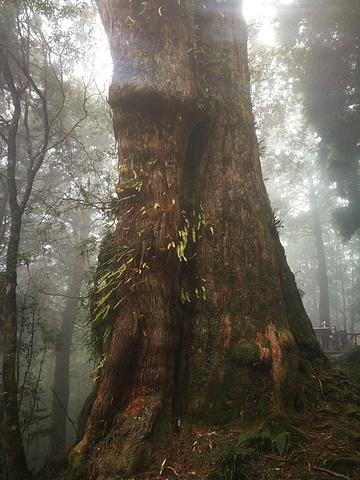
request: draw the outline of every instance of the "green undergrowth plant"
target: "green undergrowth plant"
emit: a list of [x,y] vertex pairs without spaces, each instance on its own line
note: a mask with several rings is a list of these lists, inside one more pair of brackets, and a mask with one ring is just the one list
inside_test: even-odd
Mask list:
[[259,458],[259,454],[270,454],[284,456],[299,443],[304,440],[295,428],[288,424],[286,420],[281,417],[274,415],[270,415],[264,425],[258,429],[248,430],[239,435],[229,434],[218,434],[207,454],[207,456],[213,467],[211,473],[206,480],[242,480],[253,479],[257,466],[253,464],[253,458]]
[[335,355],[329,358],[334,367],[338,369],[344,373],[355,383],[360,384],[360,347],[357,347],[347,353],[344,353],[340,355]]
[[[132,285],[136,275],[141,275],[145,264],[142,259],[136,268],[135,263],[136,252],[134,248],[124,245],[118,247],[114,246],[115,231],[109,231],[104,237],[100,250],[98,265],[92,279],[92,284],[90,290],[89,313],[91,325],[91,332],[86,342],[93,358],[97,359],[97,364],[91,374],[92,381],[98,379],[105,364],[107,347],[112,334],[116,312],[126,298],[126,293]],[[181,212],[182,218],[181,226],[176,239],[169,238],[167,250],[174,249],[180,262],[186,265],[196,256],[196,243],[200,240],[206,228],[214,236],[214,227],[209,226],[202,205],[197,213],[194,209],[189,215],[184,210]],[[180,289],[180,300],[181,304],[190,303],[192,299],[206,300],[206,279],[200,278],[196,285],[192,285],[190,290],[183,284]],[[129,193],[129,188],[127,184],[122,187],[120,194]],[[140,236],[145,232],[142,230],[136,234]]]
[[250,474],[247,456],[240,451],[238,445],[227,442],[222,445],[221,450],[214,450],[211,454],[213,465],[214,465],[213,472],[207,476],[207,480],[248,480]]
[[[108,316],[110,309],[115,310],[122,302],[124,298],[122,296],[114,302],[114,293],[118,291],[119,287],[131,281],[131,276],[129,273],[129,266],[132,262],[134,258],[134,250],[131,248],[126,246],[122,246],[117,253],[102,266],[102,271],[97,283],[94,299],[93,316],[92,322],[94,323],[103,321]],[[106,332],[105,328],[104,335]]]
[[[206,215],[205,214],[202,206],[200,204],[200,212],[197,214],[194,209],[189,216],[185,210],[181,211],[182,217],[182,227],[178,231],[178,240],[177,244],[172,238],[168,244],[167,249],[175,248],[179,261],[187,263],[189,258],[194,254],[190,246],[194,246],[202,236],[202,231],[207,225]],[[211,233],[214,233],[213,227],[209,227]]]
[[124,295],[122,289],[126,284],[130,283],[133,275],[132,265],[134,258],[134,249],[125,245],[115,249],[114,242],[114,232],[110,231],[105,235],[100,250],[97,269],[94,275],[90,289],[89,314],[91,326],[91,330],[89,336],[86,340],[88,348],[93,359],[97,359],[97,363],[89,377],[95,382],[99,377],[106,362],[106,354],[108,343],[112,333],[114,317],[118,308],[124,300]]
[[[181,212],[182,216],[182,227],[178,231],[178,239],[177,243],[171,239],[166,249],[175,248],[179,261],[183,263],[185,269],[192,260],[196,259],[197,244],[207,230],[212,235],[214,235],[214,230],[213,226],[209,225],[202,205],[200,205],[198,214],[195,210],[192,210],[190,214],[184,210]],[[197,278],[195,284],[191,285],[181,285],[180,292],[180,301],[182,305],[184,305],[196,299],[205,301],[207,299],[206,284],[206,280],[203,278]]]

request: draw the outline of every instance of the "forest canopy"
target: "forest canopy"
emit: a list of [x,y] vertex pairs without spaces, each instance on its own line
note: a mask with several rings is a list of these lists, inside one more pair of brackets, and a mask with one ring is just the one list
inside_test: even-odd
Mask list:
[[338,0],[322,1],[296,1],[280,10],[280,40],[291,56],[294,66],[293,73],[298,81],[304,105],[305,115],[320,137],[319,158],[330,180],[336,183],[338,196],[344,201],[344,205],[336,209],[335,217],[344,236],[349,239],[359,228],[360,223],[359,168],[359,130],[360,100],[359,85],[360,73],[358,24],[360,16],[360,5],[356,0],[343,2]]

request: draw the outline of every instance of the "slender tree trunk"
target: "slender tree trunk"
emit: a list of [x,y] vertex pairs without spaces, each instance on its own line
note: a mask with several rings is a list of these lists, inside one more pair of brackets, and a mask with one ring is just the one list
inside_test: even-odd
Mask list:
[[339,255],[340,279],[341,288],[342,308],[342,322],[346,330],[347,324],[347,303],[345,287],[344,276],[344,268],[342,262],[342,255],[344,251],[343,248]]
[[79,270],[82,266],[82,259],[77,259],[74,268],[73,277],[69,286],[67,294],[68,296],[63,314],[63,318],[59,336],[58,345],[56,353],[55,363],[54,380],[52,389],[53,393],[51,425],[53,430],[51,436],[51,457],[65,451],[66,447],[66,433],[68,418],[69,390],[70,358],[74,325],[78,308],[78,300],[81,284],[81,275]]
[[[356,286],[355,276],[354,259],[353,253],[352,251],[351,260],[352,258],[351,265],[351,311],[350,332],[354,334],[355,328],[355,322],[357,310],[357,303],[356,301],[358,293]],[[344,327],[346,330],[346,322],[344,322]]]
[[309,175],[310,197],[310,204],[312,213],[314,228],[315,239],[318,262],[319,293],[319,325],[321,325],[325,322],[329,327],[330,323],[330,314],[329,291],[329,286],[328,279],[326,258],[322,232],[320,216],[318,208],[316,195],[312,177]]
[[[0,444],[0,480],[8,480],[6,464],[5,448],[4,435],[4,414],[3,393],[4,391],[2,374],[0,377]],[[6,283],[5,274],[1,272],[0,275],[0,360],[2,363],[3,357],[3,353],[4,315],[5,307],[4,303],[5,297],[5,287]]]
[[10,209],[10,227],[6,261],[5,292],[4,332],[3,353],[3,360],[2,364],[3,370],[4,406],[4,417],[5,451],[8,471],[14,480],[25,480],[31,478],[27,465],[20,427],[17,393],[16,359],[17,353],[17,303],[16,299],[17,277],[17,267],[21,230],[22,218],[27,201],[20,205],[18,201],[16,179],[17,146],[16,144],[21,110],[19,93],[16,89],[6,54],[0,46],[0,65],[13,100],[13,116],[8,128],[7,150],[7,185]]
[[[79,304],[79,299],[84,270],[84,259],[81,252],[77,251],[70,257],[74,260],[69,267],[71,272],[70,284],[68,290],[66,304],[63,314],[61,327],[59,335],[59,344],[56,351],[54,376],[51,424],[53,430],[50,441],[51,449],[51,457],[65,451],[66,447],[66,435],[68,420],[68,410],[70,390],[70,359],[75,322]],[[89,236],[90,228],[90,215],[88,212],[86,216],[82,221],[79,233],[79,226],[73,220],[74,242],[78,244]]]
[[16,208],[12,212],[10,231],[7,255],[4,328],[3,365],[4,408],[5,418],[4,424],[5,434],[5,448],[8,470],[14,480],[23,480],[31,477],[27,467],[27,463],[24,450],[20,426],[17,393],[16,357],[17,353],[17,303],[16,298],[17,276],[17,261],[19,246],[21,227],[21,219],[22,213],[20,209]]
[[0,185],[3,192],[0,197],[0,244],[3,244],[4,238],[5,237],[6,225],[7,210],[8,204],[8,191],[6,186],[2,180],[0,184]]
[[[178,428],[183,437],[192,429],[245,421],[257,423],[273,409],[292,409],[301,380],[300,368],[314,356],[325,362],[304,309],[293,277],[286,264],[262,178],[250,101],[245,27],[237,1],[220,2],[210,0],[190,3],[176,0],[143,3],[124,0],[99,0],[98,5],[109,37],[114,63],[114,76],[109,98],[113,109],[115,134],[119,145],[119,218],[114,240],[113,276],[118,282],[108,284],[114,293],[104,318],[96,321],[113,330],[110,340],[103,345],[106,360],[83,437],[72,453],[72,478],[105,480],[115,474],[126,478],[147,467],[159,446],[160,438],[169,438]],[[101,305],[101,290],[97,302]]]

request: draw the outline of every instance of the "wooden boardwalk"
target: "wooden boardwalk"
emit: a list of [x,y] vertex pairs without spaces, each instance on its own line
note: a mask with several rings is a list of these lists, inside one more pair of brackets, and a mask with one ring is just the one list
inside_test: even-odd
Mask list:
[[328,327],[319,327],[314,329],[316,336],[324,352],[328,355],[333,355],[345,353],[360,345],[360,333],[350,333],[342,331],[334,331]]

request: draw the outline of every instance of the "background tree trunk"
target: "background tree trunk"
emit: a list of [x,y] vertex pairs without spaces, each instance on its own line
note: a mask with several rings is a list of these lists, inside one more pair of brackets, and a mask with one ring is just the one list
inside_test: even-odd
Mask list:
[[163,437],[167,438],[179,428],[183,436],[190,428],[261,421],[272,409],[292,410],[302,380],[301,372],[311,371],[310,359],[316,357],[325,362],[303,308],[294,279],[287,266],[262,178],[250,100],[245,25],[239,11],[239,1],[200,1],[193,6],[177,1],[143,3],[124,0],[99,0],[98,4],[110,42],[114,65],[114,76],[109,98],[113,109],[115,134],[119,145],[119,218],[114,240],[115,253],[112,269],[118,283],[109,285],[114,292],[108,314],[97,321],[112,329],[111,339],[105,345],[106,360],[83,437],[72,453],[72,478],[105,479],[114,474],[126,477],[147,466]]
[[[5,81],[10,91],[14,107],[12,118],[8,128],[7,149],[7,183],[10,211],[10,222],[8,246],[6,256],[5,293],[5,298],[3,350],[3,359],[2,363],[4,396],[4,418],[5,452],[8,472],[14,480],[26,480],[32,477],[27,466],[20,426],[17,393],[16,359],[17,353],[17,302],[16,292],[17,284],[17,268],[22,220],[27,201],[24,196],[20,205],[18,201],[18,194],[16,181],[17,147],[17,136],[21,112],[20,101],[20,94],[16,88],[6,53],[1,46],[0,51],[0,61]],[[29,186],[31,192],[32,182]]]
[[[6,461],[4,439],[4,424],[3,426],[4,418],[3,391],[4,393],[2,374],[0,377],[0,390],[1,394],[0,413],[0,480],[7,480],[8,476],[7,475]],[[3,354],[3,335],[4,315],[4,311],[5,287],[6,283],[5,274],[2,272],[0,272],[0,357],[2,362]]]
[[17,276],[17,260],[19,245],[21,226],[21,214],[16,206],[12,211],[12,216],[7,254],[4,327],[3,362],[3,386],[5,394],[4,399],[4,407],[5,419],[4,423],[5,443],[5,448],[8,472],[12,475],[14,480],[23,480],[31,478],[27,465],[22,439],[20,426],[17,393],[16,357],[17,353],[17,303],[16,298]]
[[[0,242],[1,246],[3,244],[6,228],[7,206],[8,208],[8,192],[7,187],[2,179],[0,179],[0,183],[2,192],[1,194],[0,201]],[[1,176],[1,171],[0,174]]]
[[321,223],[314,184],[311,176],[309,176],[309,184],[310,190],[309,195],[313,221],[315,240],[318,263],[319,298],[319,325],[323,325],[324,321],[327,326],[330,326],[330,312],[329,289],[327,266],[324,244]]
[[[56,351],[53,389],[53,396],[51,416],[51,424],[53,429],[50,440],[51,450],[51,457],[65,451],[66,447],[66,435],[68,420],[68,410],[70,390],[70,359],[74,329],[79,303],[80,294],[84,270],[84,258],[81,251],[77,250],[70,255],[73,261],[69,265],[71,273],[68,291],[68,296],[62,318],[62,322],[59,336],[58,347]],[[90,212],[87,212],[86,216],[82,219],[80,225],[77,224],[80,218],[76,217],[72,219],[73,233],[73,242],[76,247],[88,237],[91,228],[90,217]]]

